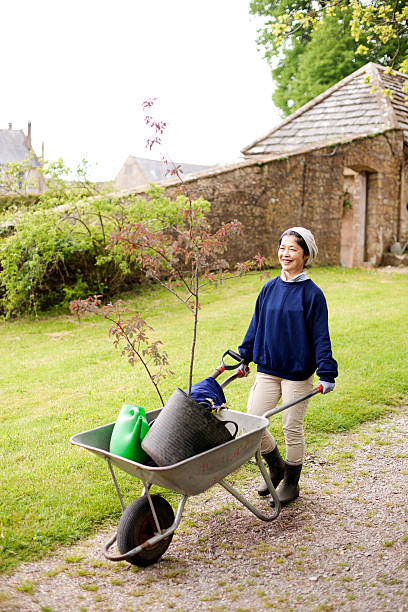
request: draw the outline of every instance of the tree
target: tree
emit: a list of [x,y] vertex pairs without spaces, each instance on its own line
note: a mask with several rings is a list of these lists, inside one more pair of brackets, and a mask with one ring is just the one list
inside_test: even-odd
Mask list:
[[298,108],[314,97],[369,61],[408,71],[408,62],[406,58],[408,47],[408,0],[362,2],[357,0],[336,0],[328,2],[322,0],[318,2],[289,0],[252,0],[250,7],[251,13],[265,18],[264,28],[259,32],[258,45],[264,49],[264,55],[271,66],[273,78],[276,84],[272,100],[286,115]]
[[[161,156],[168,169],[167,174],[177,177],[180,189],[183,193],[184,204],[178,211],[177,218],[171,223],[168,218],[162,218],[159,209],[154,219],[125,220],[119,228],[111,232],[109,248],[115,251],[122,249],[125,258],[131,258],[148,279],[155,281],[172,294],[178,302],[184,305],[193,316],[188,383],[188,394],[191,394],[198,327],[198,319],[203,290],[210,285],[217,286],[228,279],[240,276],[255,268],[261,271],[267,260],[258,254],[253,261],[238,263],[233,271],[224,257],[230,241],[241,234],[241,223],[236,220],[222,224],[217,228],[213,228],[207,215],[210,205],[207,201],[192,200],[182,175],[182,169],[168,158]],[[147,331],[153,331],[139,315],[130,319],[123,318],[121,303],[102,305],[98,296],[71,301],[70,310],[79,317],[87,311],[105,317],[115,325],[110,329],[117,347],[122,341],[122,354],[127,355],[132,365],[140,361],[164,404],[157,382],[167,374],[168,365],[167,354],[158,350],[159,341],[151,343],[147,336]],[[146,114],[145,122],[154,132],[145,145],[151,150],[154,145],[161,145],[161,137],[166,128],[166,123]],[[143,111],[150,111],[155,102],[154,98],[143,103]],[[150,360],[157,371],[153,373]]]
[[188,393],[191,393],[198,321],[198,314],[200,307],[200,297],[204,288],[211,283],[216,285],[226,279],[241,274],[250,264],[243,264],[235,274],[230,273],[228,263],[223,256],[231,239],[241,232],[241,224],[235,220],[228,223],[222,223],[218,229],[213,230],[202,209],[194,207],[191,198],[179,212],[179,217],[175,225],[151,229],[148,223],[126,223],[119,231],[111,233],[111,247],[121,246],[126,256],[133,257],[147,277],[159,283],[193,314],[193,325],[189,372]]

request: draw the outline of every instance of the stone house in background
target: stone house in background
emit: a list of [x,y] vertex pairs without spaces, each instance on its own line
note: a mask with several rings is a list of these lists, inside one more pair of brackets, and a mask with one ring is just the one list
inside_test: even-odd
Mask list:
[[[408,240],[408,109],[404,87],[408,82],[408,76],[397,72],[390,73],[379,65],[368,63],[296,111],[268,133],[243,149],[244,160],[236,164],[210,169],[185,179],[191,198],[204,197],[212,203],[211,218],[215,228],[221,222],[236,218],[243,223],[243,239],[228,254],[231,263],[248,259],[260,252],[277,264],[276,250],[280,234],[290,226],[302,225],[312,229],[319,247],[318,265],[375,266],[384,262],[384,254],[396,243],[405,244]],[[169,195],[177,194],[177,180],[164,187]]]
[[[370,63],[346,78],[295,112],[276,128],[244,149],[243,153],[249,157],[261,155],[291,153],[302,147],[314,147],[345,140],[365,139],[364,153],[360,159],[345,155],[343,166],[343,203],[338,230],[340,237],[340,263],[344,266],[358,266],[366,263],[375,265],[380,263],[385,248],[398,241],[408,239],[408,192],[407,188],[408,116],[408,91],[403,91],[404,84],[408,84],[408,76],[394,72],[390,73],[383,67]],[[370,138],[381,133],[385,149],[382,156],[377,153],[378,144],[372,146]]]
[[[150,182],[156,183],[167,179],[171,176],[165,173],[175,167],[171,163],[167,165],[162,161],[143,158],[130,155],[120,170],[114,181],[114,188],[118,190],[126,190],[133,189],[141,185],[145,185]],[[208,166],[180,163],[174,164],[181,167],[183,177],[189,174],[210,168]]]
[[[23,162],[27,160],[31,157],[31,162],[29,170],[21,178],[20,189],[24,189],[25,193],[41,193],[44,188],[43,182],[39,170],[43,162],[43,150],[41,158],[36,155],[32,147],[31,136],[31,122],[28,122],[27,136],[22,130],[14,130],[10,122],[7,129],[0,129],[0,176],[4,174],[9,163],[19,162]],[[7,189],[2,189],[0,184],[0,193],[6,193]],[[23,188],[23,183],[27,181],[29,184]]]

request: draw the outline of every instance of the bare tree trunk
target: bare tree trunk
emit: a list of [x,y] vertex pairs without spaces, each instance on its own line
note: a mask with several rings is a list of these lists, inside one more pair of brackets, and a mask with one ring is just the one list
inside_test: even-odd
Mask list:
[[197,335],[198,313],[198,308],[199,304],[198,300],[199,286],[198,271],[196,268],[195,287],[194,293],[195,297],[194,319],[193,330],[193,336],[191,348],[189,374],[188,393],[189,397],[191,395],[191,391],[193,374],[193,368],[195,352],[196,339]]

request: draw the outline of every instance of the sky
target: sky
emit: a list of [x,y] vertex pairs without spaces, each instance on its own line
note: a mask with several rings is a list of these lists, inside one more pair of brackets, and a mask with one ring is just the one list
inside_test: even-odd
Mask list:
[[[27,130],[28,121],[32,122],[32,141],[35,152],[40,155],[43,141],[46,161],[61,158],[73,169],[84,156],[91,166],[89,178],[93,180],[113,180],[129,155],[159,159],[163,155],[177,162],[209,165],[233,162],[240,158],[240,150],[273,128],[281,119],[271,100],[273,86],[269,68],[255,42],[260,23],[249,15],[249,0],[75,0],[0,0],[0,51],[2,59],[0,109],[0,129],[6,129],[11,122],[14,129]],[[142,101],[157,98],[150,114],[167,125],[161,149],[146,150],[146,141],[153,133],[145,127]]]

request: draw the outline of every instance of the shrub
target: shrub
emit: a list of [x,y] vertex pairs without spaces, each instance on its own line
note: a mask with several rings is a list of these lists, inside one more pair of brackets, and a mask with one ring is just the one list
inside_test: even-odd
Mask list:
[[36,204],[39,200],[40,195],[32,194],[28,194],[23,196],[18,194],[0,194],[0,213],[9,209],[16,209],[20,207],[31,206]]
[[[113,197],[97,191],[93,185],[84,181],[71,186],[58,177],[41,196],[37,204],[29,209],[15,210],[3,219],[14,225],[14,232],[0,240],[0,312],[8,317],[40,310],[56,305],[68,305],[69,301],[97,293],[108,299],[133,282],[137,282],[140,278],[137,254],[127,255],[119,246],[107,249],[112,233],[120,231],[124,225],[143,221],[153,228],[164,223],[171,225],[176,219],[178,210],[184,206],[186,199],[182,194],[173,201],[163,195],[161,189],[152,186],[144,199],[134,195],[123,197]],[[209,210],[209,203],[198,200],[194,205]]]

